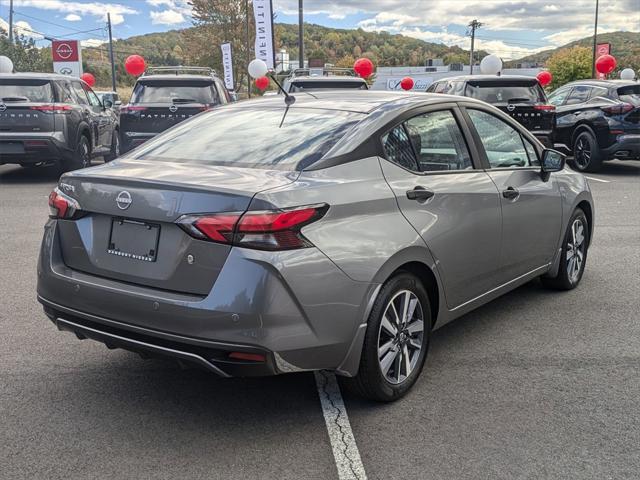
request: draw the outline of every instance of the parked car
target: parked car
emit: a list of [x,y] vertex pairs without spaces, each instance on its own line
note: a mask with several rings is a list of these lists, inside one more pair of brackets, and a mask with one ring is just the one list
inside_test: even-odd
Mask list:
[[117,92],[111,91],[96,91],[95,93],[103,104],[107,107],[112,108],[118,113],[120,108],[122,103]]
[[25,167],[54,164],[65,170],[70,170],[89,166],[92,158],[102,156],[108,161],[119,155],[118,129],[118,117],[111,109],[104,106],[91,88],[80,79],[56,74],[32,73],[0,74],[0,164],[19,164]]
[[304,68],[294,70],[291,74],[285,81],[283,87],[287,93],[291,93],[332,89],[345,89],[366,90],[369,88],[366,80],[355,75],[354,71],[350,69],[340,68],[322,68],[316,69]]
[[481,100],[494,105],[515,119],[529,130],[547,147],[553,147],[552,136],[555,120],[555,106],[549,103],[544,90],[535,77],[508,75],[497,76],[493,75],[466,75],[441,80],[433,83],[427,88],[427,92],[442,93],[465,96]]
[[199,113],[232,101],[229,93],[223,83],[212,69],[203,67],[158,67],[150,68],[136,81],[129,104],[121,106],[120,113],[122,151],[126,152],[140,145],[156,135]]
[[475,100],[441,95],[353,91],[300,95],[290,108],[278,97],[242,102],[208,112],[179,125],[108,165],[65,174],[49,198],[51,217],[46,225],[38,267],[38,297],[48,317],[61,329],[117,347],[194,363],[225,377],[330,369],[345,377],[347,386],[370,398],[389,402],[405,394],[421,373],[433,330],[536,277],[552,288],[571,289],[580,284],[593,231],[593,201],[584,176],[564,167],[564,155],[544,148],[523,126],[491,105]]
[[573,167],[580,171],[593,172],[600,170],[603,161],[613,158],[623,160],[640,159],[640,86],[638,82],[618,80],[582,80],[565,84],[549,95],[549,102],[557,106],[556,121],[555,142],[561,150],[573,155]]

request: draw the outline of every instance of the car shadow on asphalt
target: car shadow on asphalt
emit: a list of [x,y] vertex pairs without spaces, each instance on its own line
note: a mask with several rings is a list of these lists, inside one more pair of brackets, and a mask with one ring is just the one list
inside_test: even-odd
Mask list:
[[26,168],[16,165],[7,165],[5,166],[0,166],[0,185],[15,184],[30,184],[49,183],[56,182],[61,174],[58,169],[54,167],[40,167]]
[[611,176],[618,176],[622,177],[627,176],[636,176],[640,175],[640,161],[630,160],[624,161],[612,160],[610,161],[606,161],[602,163],[602,168],[598,172],[592,173],[583,173],[587,176],[596,176],[600,175]]

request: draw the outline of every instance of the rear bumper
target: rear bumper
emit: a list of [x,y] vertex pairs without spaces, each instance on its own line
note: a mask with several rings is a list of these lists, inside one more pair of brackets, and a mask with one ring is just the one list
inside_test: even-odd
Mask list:
[[46,162],[57,162],[67,160],[72,155],[73,151],[67,145],[66,140],[61,132],[55,132],[48,134],[26,132],[17,134],[13,133],[8,134],[0,132],[0,164],[15,164],[28,165]]
[[122,153],[129,151],[135,148],[154,137],[159,133],[134,132],[128,131],[122,131],[120,137],[120,146]]
[[617,136],[616,142],[608,148],[603,149],[603,152],[608,159],[613,158],[621,160],[640,160],[640,134],[622,134]]

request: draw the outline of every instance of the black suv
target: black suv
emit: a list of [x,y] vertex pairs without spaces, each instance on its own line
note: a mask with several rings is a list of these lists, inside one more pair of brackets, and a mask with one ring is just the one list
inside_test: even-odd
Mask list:
[[548,102],[544,91],[535,77],[508,75],[497,76],[493,75],[466,75],[436,81],[427,88],[426,92],[442,93],[472,97],[489,103],[499,108],[523,125],[530,131],[547,147],[553,147],[552,138],[555,120],[555,113],[556,107]]
[[307,68],[295,69],[285,81],[283,88],[286,92],[291,93],[306,91],[313,91],[331,89],[352,89],[365,90],[369,89],[368,85],[365,79],[358,77],[352,69],[328,67],[323,68]]
[[82,168],[90,165],[91,157],[103,156],[107,161],[119,155],[117,114],[104,106],[90,87],[80,79],[56,74],[28,73],[0,74],[0,164],[19,164],[26,167],[47,164],[56,164],[64,170]]
[[120,108],[121,142],[123,152],[133,149],[163,131],[199,113],[210,109],[215,106],[230,102],[231,98],[223,83],[211,68],[179,66],[175,67],[150,67],[136,82],[129,104]]
[[612,158],[623,160],[640,159],[640,84],[632,81],[612,80],[583,80],[565,84],[549,95],[549,102],[557,106],[555,140],[558,148],[573,155],[573,165],[575,169],[587,172],[594,172],[600,169],[603,161]]

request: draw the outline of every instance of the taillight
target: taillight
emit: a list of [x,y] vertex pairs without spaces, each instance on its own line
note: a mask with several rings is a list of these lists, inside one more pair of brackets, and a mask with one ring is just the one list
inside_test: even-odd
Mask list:
[[147,107],[140,106],[136,106],[126,105],[121,107],[120,112],[121,113],[129,113],[134,112],[143,111],[147,110]]
[[29,107],[32,110],[36,110],[41,112],[50,113],[69,113],[73,110],[73,106],[65,104],[47,104],[45,105],[38,105]]
[[555,111],[556,109],[555,105],[534,105],[534,109],[536,110],[543,111]]
[[50,194],[49,197],[48,203],[50,211],[50,217],[60,219],[70,219],[77,215],[81,210],[78,202],[63,193],[56,187]]
[[615,105],[603,107],[600,108],[608,115],[618,115],[623,114],[629,112],[634,109],[634,106],[628,103],[620,103]]
[[262,250],[284,250],[311,247],[312,243],[302,235],[301,228],[324,217],[329,205],[323,204],[275,211],[249,211],[244,213],[225,213],[206,215],[185,215],[178,220],[178,224],[193,237],[214,242]]

